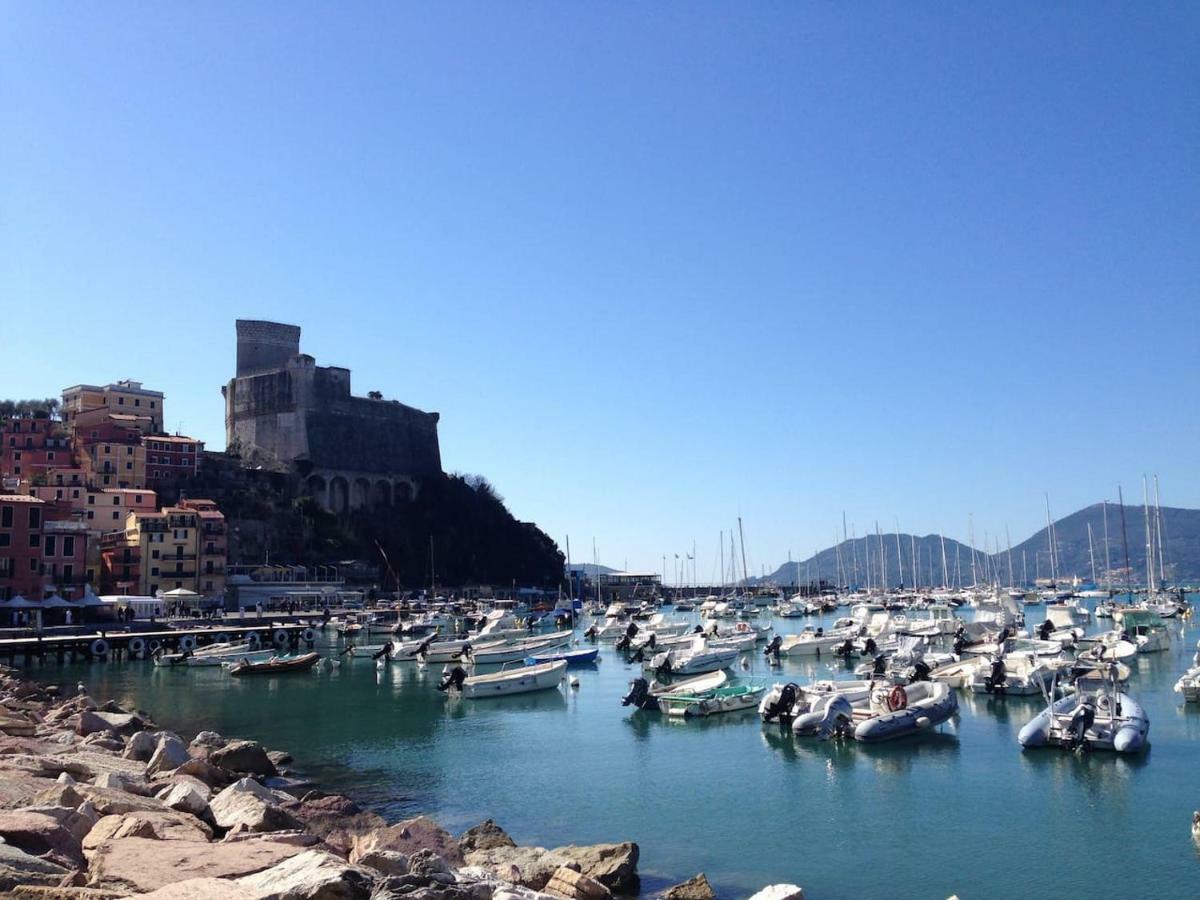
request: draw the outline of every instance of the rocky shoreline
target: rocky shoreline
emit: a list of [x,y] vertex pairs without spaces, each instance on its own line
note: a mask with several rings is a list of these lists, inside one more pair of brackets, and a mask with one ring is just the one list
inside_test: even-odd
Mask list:
[[[81,691],[66,699],[57,687],[24,680],[13,669],[0,669],[0,896],[51,900],[147,897],[157,900],[533,900],[594,900],[639,894],[639,847],[633,842],[548,848],[519,846],[491,819],[455,837],[424,816],[391,824],[342,795],[325,793],[288,772],[289,755],[254,743],[203,731],[189,739],[157,727],[147,714],[97,702]],[[702,874],[660,894],[670,900],[711,900],[715,893]],[[802,900],[802,890],[792,885],[773,885],[754,895],[754,900]]]

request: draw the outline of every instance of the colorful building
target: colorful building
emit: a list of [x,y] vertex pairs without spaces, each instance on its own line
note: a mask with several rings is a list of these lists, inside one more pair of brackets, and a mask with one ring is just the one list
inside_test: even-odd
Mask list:
[[8,600],[17,595],[36,601],[57,592],[68,600],[82,596],[86,577],[85,567],[87,543],[87,529],[67,504],[50,503],[30,495],[0,494],[0,599]]
[[104,386],[78,385],[63,389],[61,414],[70,431],[77,432],[82,424],[92,424],[96,410],[147,418],[146,433],[161,432],[163,428],[164,394],[144,389],[141,382],[125,380]]
[[203,451],[203,443],[193,438],[180,435],[150,435],[145,438],[147,482],[152,486],[167,484],[193,477],[198,473],[200,457]]
[[227,546],[224,517],[211,501],[194,500],[153,512],[132,512],[127,515],[124,530],[103,535],[101,539],[101,584],[103,593],[151,595],[183,588],[208,596],[221,596],[224,592]]
[[69,438],[63,423],[53,419],[30,416],[15,416],[0,422],[0,476],[7,484],[18,485],[30,484],[45,477],[47,472],[60,467],[72,465],[72,454]]

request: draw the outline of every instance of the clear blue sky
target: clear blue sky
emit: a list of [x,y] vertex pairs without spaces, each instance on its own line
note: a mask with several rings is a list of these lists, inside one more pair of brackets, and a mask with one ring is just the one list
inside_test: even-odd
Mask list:
[[1058,515],[1125,490],[1140,499],[1140,474],[1158,471],[1170,504],[1200,506],[1197,460],[1200,314],[1200,7],[1194,4],[936,4],[244,3],[92,5],[4,2],[0,19],[0,288],[4,328],[0,395],[51,395],[68,384],[135,377],[167,392],[167,423],[223,447],[221,383],[233,373],[235,317],[267,318],[302,324],[304,349],[323,363],[352,366],[355,386],[440,412],[445,468],[488,475],[518,514],[590,560],[593,535],[605,563],[647,570],[698,541],[701,578],[714,576],[717,534],[744,516],[752,572],[831,543],[845,509],[850,522],[965,537],[967,523],[1020,540],[1042,524],[1044,490]]

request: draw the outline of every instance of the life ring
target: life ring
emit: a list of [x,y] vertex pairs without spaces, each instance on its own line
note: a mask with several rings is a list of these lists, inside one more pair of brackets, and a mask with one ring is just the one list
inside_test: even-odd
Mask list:
[[251,631],[244,636],[247,643],[253,646],[259,646],[261,643],[261,638],[257,632]]
[[194,651],[196,647],[196,640],[194,636],[190,635],[182,635],[178,641],[178,646],[181,651]]
[[905,688],[901,685],[895,685],[889,693],[887,699],[887,705],[890,711],[899,711],[905,709],[908,704],[908,697]]
[[106,640],[102,638],[97,638],[90,643],[89,647],[89,651],[92,656],[98,657],[107,655],[109,650],[109,646]]
[[144,639],[140,637],[133,637],[128,643],[128,651],[139,656],[143,654],[146,648],[146,643]]
[[156,639],[151,639],[149,643],[149,649],[151,654],[155,654],[159,652],[162,648],[162,644],[160,640]]
[[289,640],[287,632],[282,629],[276,629],[273,634],[272,639],[273,643],[278,647],[282,647],[286,645]]
[[315,631],[310,627],[306,627],[301,634],[301,638],[306,642],[310,644],[314,642],[316,635]]
[[735,631],[742,634],[749,633],[751,629],[748,623],[742,622],[738,622],[735,627]]

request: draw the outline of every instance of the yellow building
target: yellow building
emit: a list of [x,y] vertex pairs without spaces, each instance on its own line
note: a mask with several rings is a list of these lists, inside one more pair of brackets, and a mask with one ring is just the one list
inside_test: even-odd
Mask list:
[[89,473],[88,481],[95,488],[118,488],[139,490],[146,488],[146,450],[144,444],[112,440],[98,440],[91,443],[78,445],[79,460]]
[[123,380],[112,384],[102,386],[81,384],[63,389],[61,414],[64,422],[74,432],[79,415],[96,410],[106,410],[112,413],[119,413],[149,417],[149,432],[159,432],[163,431],[163,415],[164,395],[160,392],[143,389],[142,382]]
[[150,513],[131,512],[127,515],[124,530],[107,534],[101,537],[101,583],[103,592],[150,595],[182,588],[217,599],[224,594],[226,555],[225,518],[210,501],[196,501]]
[[94,584],[99,583],[102,565],[101,538],[106,533],[115,531],[124,532],[129,513],[154,513],[157,508],[157,495],[153,490],[116,488],[90,489],[80,483],[59,484],[32,487],[32,495],[48,502],[61,501],[70,504],[79,521],[85,525],[88,537],[87,570],[88,579]]

